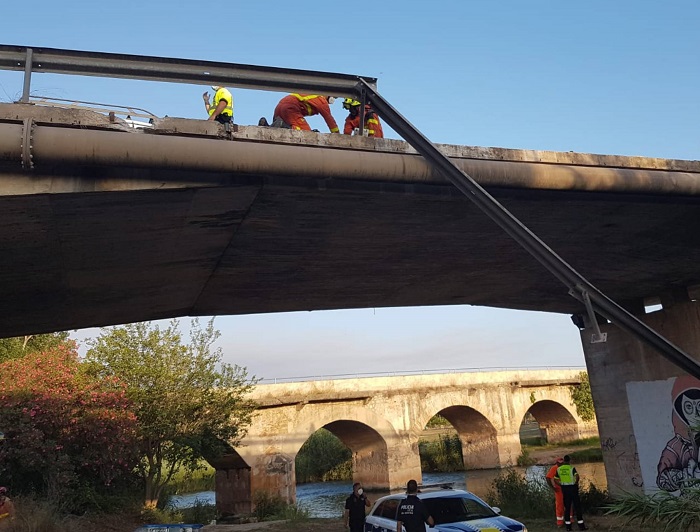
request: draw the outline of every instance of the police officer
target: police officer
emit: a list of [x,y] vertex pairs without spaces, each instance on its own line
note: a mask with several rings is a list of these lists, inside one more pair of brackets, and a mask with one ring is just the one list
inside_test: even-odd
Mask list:
[[353,493],[346,499],[344,516],[345,522],[345,527],[350,529],[350,532],[364,532],[365,519],[366,517],[365,508],[370,506],[371,503],[364,493],[361,483],[358,482],[353,485]]
[[417,496],[418,489],[416,480],[409,480],[407,484],[407,497],[401,501],[398,509],[397,522],[397,532],[402,532],[402,526],[405,527],[406,532],[426,532],[426,522],[430,527],[434,526],[434,522],[423,502]]
[[586,530],[588,529],[584,523],[579,495],[579,476],[575,468],[570,465],[570,456],[566,454],[563,458],[563,464],[558,467],[553,481],[561,486],[564,503],[564,519],[567,532],[572,530],[571,510],[572,504],[576,514],[579,530]]

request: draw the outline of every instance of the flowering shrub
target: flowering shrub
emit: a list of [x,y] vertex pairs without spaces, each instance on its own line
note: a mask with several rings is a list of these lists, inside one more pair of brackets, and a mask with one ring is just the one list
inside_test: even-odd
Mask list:
[[37,491],[57,500],[79,485],[109,484],[134,466],[137,456],[134,443],[136,420],[126,396],[125,386],[113,377],[97,379],[86,374],[81,366],[74,343],[67,342],[43,352],[33,353],[0,364],[0,429],[6,438],[0,444],[0,478],[19,492]]

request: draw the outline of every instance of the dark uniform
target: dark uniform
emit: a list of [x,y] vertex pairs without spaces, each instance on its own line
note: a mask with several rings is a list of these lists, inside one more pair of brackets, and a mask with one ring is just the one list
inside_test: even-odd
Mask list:
[[422,501],[415,495],[408,495],[400,504],[398,510],[397,521],[401,521],[407,532],[426,532],[425,524],[430,516],[427,509]]
[[364,532],[365,517],[366,497],[364,494],[357,498],[354,493],[346,499],[345,509],[349,511],[349,522],[350,532]]

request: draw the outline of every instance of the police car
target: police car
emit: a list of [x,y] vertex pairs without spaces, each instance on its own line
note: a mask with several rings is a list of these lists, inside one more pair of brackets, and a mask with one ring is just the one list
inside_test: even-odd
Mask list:
[[[422,487],[417,496],[425,503],[429,513],[433,518],[436,524],[431,528],[426,523],[426,529],[431,531],[450,532],[527,532],[526,528],[522,523],[501,515],[499,508],[491,507],[471,492],[449,488],[429,489]],[[375,503],[366,519],[365,526],[365,532],[396,532],[397,518],[397,513],[400,502],[405,498],[405,494],[395,494],[380,498]]]

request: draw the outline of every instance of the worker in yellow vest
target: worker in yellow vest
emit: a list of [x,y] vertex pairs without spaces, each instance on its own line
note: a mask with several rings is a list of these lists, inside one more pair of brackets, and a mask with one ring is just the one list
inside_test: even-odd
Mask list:
[[206,111],[208,114],[208,120],[215,120],[223,124],[231,123],[233,118],[233,100],[231,92],[224,87],[220,86],[211,86],[214,93],[213,105],[210,101],[209,91],[202,94]]
[[579,494],[579,476],[577,471],[570,463],[570,456],[566,454],[563,458],[563,463],[557,469],[556,475],[554,477],[554,482],[561,486],[564,503],[564,519],[567,532],[572,530],[572,523],[571,514],[572,504],[576,515],[579,530],[588,530],[583,519],[580,499]]

